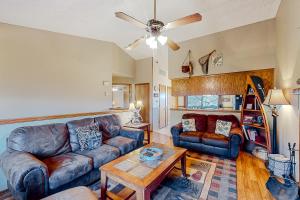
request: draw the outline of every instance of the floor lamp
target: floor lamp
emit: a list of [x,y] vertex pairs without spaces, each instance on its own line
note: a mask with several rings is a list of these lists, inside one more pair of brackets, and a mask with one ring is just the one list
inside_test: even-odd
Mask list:
[[290,105],[284,96],[283,91],[280,89],[270,89],[266,98],[263,104],[270,107],[272,112],[273,122],[273,131],[271,144],[272,146],[272,152],[273,154],[277,154],[278,153],[277,140],[277,117],[279,116],[278,111],[281,105]]

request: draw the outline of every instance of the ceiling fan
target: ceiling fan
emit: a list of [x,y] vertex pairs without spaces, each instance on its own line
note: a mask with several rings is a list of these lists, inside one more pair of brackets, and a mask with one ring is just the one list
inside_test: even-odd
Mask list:
[[127,46],[126,49],[130,50],[136,47],[146,39],[146,43],[150,48],[155,49],[157,48],[158,42],[162,45],[164,45],[167,43],[170,48],[175,51],[179,49],[179,45],[167,37],[163,35],[162,34],[163,31],[167,30],[188,24],[200,21],[202,20],[202,16],[198,13],[193,14],[176,20],[172,22],[167,23],[166,25],[161,21],[157,20],[156,15],[156,0],[154,0],[154,18],[149,20],[146,24],[122,12],[117,12],[116,11],[115,16],[121,19],[131,23],[137,26],[146,30],[147,34],[143,36],[136,40],[132,43]]

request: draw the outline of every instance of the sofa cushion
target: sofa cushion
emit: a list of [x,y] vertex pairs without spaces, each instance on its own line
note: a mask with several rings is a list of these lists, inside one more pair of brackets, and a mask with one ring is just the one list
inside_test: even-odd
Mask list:
[[198,132],[192,131],[194,132],[185,132],[180,134],[180,140],[188,142],[198,143],[201,142],[201,138],[203,134],[203,132]]
[[232,115],[208,115],[207,122],[207,132],[211,133],[215,133],[216,125],[216,121],[218,120],[227,121],[232,123],[231,129],[240,127],[240,123],[236,116]]
[[73,153],[66,153],[68,154],[64,154],[57,156],[51,157],[43,160],[43,162],[47,165],[49,173],[49,188],[53,190],[54,189],[58,188],[60,186],[70,182],[83,175],[87,173],[93,169],[92,163],[92,159],[88,157],[81,155]]
[[14,130],[12,132],[8,138],[8,142],[7,144],[9,150],[13,150],[31,153],[32,154],[39,158],[44,158],[53,156],[58,155],[64,153],[70,152],[71,150],[69,139],[69,136],[67,128],[65,124],[48,124],[50,125],[33,126],[21,127]]
[[229,138],[219,134],[209,133],[204,133],[202,136],[202,143],[207,145],[223,148],[228,148],[229,146]]
[[123,155],[131,151],[136,148],[137,144],[137,142],[136,140],[125,137],[120,136],[116,136],[116,137],[109,139],[105,141],[104,142],[104,143],[115,147],[119,149],[121,153],[121,155]]
[[103,165],[119,157],[120,156],[120,152],[118,148],[108,145],[104,144],[103,145],[97,148],[90,151],[77,151],[76,153],[92,158],[93,162],[93,166],[94,168],[98,168]]
[[62,191],[47,197],[42,199],[43,200],[97,200],[99,199],[96,194],[95,192],[91,191],[88,187],[80,186],[79,187],[75,187],[70,189],[64,190]]
[[230,132],[232,124],[233,123],[229,121],[217,120],[216,124],[216,128],[215,133],[218,134],[224,135],[225,137],[229,137]]
[[102,145],[102,132],[99,131],[99,126],[96,124],[86,126],[77,128],[76,130],[79,144],[80,144],[80,151],[88,150],[92,150]]
[[118,116],[116,115],[102,115],[104,116],[96,117],[95,120],[99,125],[100,126],[100,130],[104,131],[103,132],[103,136],[105,140],[112,138],[119,135],[121,127],[120,122],[120,120]]
[[183,131],[184,132],[196,131],[195,123],[195,119],[182,119],[182,123]]
[[95,123],[94,118],[83,118],[85,119],[75,120],[67,122],[67,126],[69,131],[70,137],[70,144],[73,152],[74,152],[80,149],[80,145],[78,139],[76,130],[77,128],[86,126],[91,125]]
[[193,113],[187,113],[182,116],[182,119],[195,119],[196,131],[202,132],[206,132],[207,126],[207,116],[205,115]]

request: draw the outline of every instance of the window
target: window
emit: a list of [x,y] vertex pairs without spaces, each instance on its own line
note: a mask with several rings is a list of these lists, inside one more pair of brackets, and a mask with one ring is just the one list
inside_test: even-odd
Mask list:
[[219,107],[219,95],[200,95],[196,96],[188,96],[187,99],[187,108],[192,109],[218,109]]
[[123,84],[125,85],[113,85],[112,88],[112,103],[113,103],[112,107],[115,108],[129,108],[130,96],[130,85]]

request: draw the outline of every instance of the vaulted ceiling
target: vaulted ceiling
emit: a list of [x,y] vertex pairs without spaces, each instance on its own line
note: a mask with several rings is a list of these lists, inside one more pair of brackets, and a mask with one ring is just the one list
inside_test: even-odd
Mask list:
[[[123,48],[139,37],[145,35],[145,31],[119,19],[114,16],[114,12],[118,11],[122,11],[146,23],[147,20],[153,18],[153,0],[0,0],[0,22],[56,32],[78,36],[113,42]],[[166,23],[193,13],[198,12],[203,16],[203,21],[167,31],[165,34],[177,42],[183,41],[213,33],[269,19],[275,17],[281,0],[157,0],[157,4],[158,8],[157,13],[158,19]],[[139,59],[152,56],[152,51],[144,43],[142,45],[131,51],[124,50],[135,59]]]

